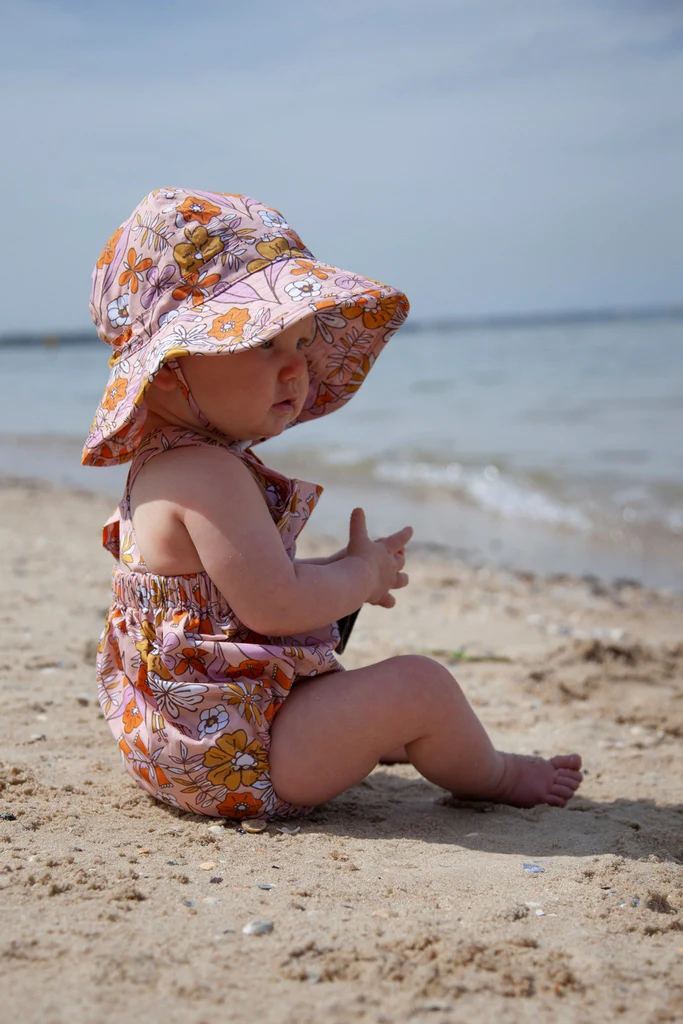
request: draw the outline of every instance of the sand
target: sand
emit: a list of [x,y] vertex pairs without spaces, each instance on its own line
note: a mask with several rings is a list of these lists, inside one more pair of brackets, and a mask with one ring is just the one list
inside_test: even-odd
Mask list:
[[[99,547],[99,530],[111,504],[98,496],[6,479],[0,488],[0,546],[4,585],[0,601],[1,764],[0,769],[0,986],[4,1020],[46,1024],[143,1020],[204,1024],[237,1019],[296,1022],[630,1021],[652,1024],[683,1018],[683,655],[680,595],[568,576],[546,578],[456,562],[442,553],[416,550],[408,560],[412,581],[394,610],[364,608],[343,661],[350,668],[397,653],[430,652],[451,667],[498,745],[512,751],[581,751],[587,768],[584,785],[568,808],[520,810],[484,804],[455,804],[408,766],[379,766],[362,784],[320,808],[291,835],[272,824],[260,835],[229,826],[215,835],[215,821],[183,815],[152,802],[125,774],[95,698],[93,653],[107,605],[111,557]],[[273,923],[266,934],[244,935],[243,926],[258,918]],[[313,554],[336,540],[311,536],[299,553]]]

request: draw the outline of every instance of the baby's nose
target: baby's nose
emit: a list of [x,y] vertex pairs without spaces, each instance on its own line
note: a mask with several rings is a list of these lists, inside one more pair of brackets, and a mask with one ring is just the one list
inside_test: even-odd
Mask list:
[[307,361],[303,352],[297,351],[289,356],[282,368],[281,373],[282,379],[289,380],[302,378],[307,372]]

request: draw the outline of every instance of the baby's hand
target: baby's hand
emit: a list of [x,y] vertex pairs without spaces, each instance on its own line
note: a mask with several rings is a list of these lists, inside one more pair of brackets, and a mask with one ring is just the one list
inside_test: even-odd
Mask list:
[[410,579],[402,570],[405,564],[405,546],[413,535],[412,527],[407,527],[389,536],[373,541],[368,537],[364,511],[358,507],[352,513],[350,527],[350,537],[346,555],[360,557],[371,565],[374,571],[376,582],[366,602],[388,608],[392,607],[397,603],[390,590],[406,587]]

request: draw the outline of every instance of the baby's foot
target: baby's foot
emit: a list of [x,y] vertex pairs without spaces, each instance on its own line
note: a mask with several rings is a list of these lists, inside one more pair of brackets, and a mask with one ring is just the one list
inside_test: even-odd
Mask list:
[[497,802],[519,807],[530,807],[540,804],[547,804],[563,807],[572,796],[581,783],[583,777],[580,771],[581,757],[577,754],[555,756],[549,760],[532,756],[503,753],[504,765],[503,774],[494,792],[484,798]]

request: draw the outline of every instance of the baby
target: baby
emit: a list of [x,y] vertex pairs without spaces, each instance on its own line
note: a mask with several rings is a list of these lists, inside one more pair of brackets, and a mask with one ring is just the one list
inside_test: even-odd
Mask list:
[[296,540],[322,493],[320,486],[285,477],[263,465],[251,447],[293,425],[338,410],[357,391],[385,344],[407,316],[407,298],[394,288],[317,261],[280,213],[246,196],[178,189],[152,191],[108,241],[94,270],[91,311],[101,337],[113,348],[110,379],[85,446],[83,461],[94,466],[132,462],[122,502],[104,527],[104,544],[115,557],[112,600],[96,659],[100,702],[130,774],[152,796],[185,811],[234,818],[298,815],[360,782],[383,757],[406,758],[426,778],[457,796],[527,806],[544,803],[563,807],[581,783],[580,758],[575,754],[544,759],[497,752],[450,672],[435,660],[415,655],[392,657],[360,669],[344,671],[336,656],[340,620],[366,603],[392,608],[395,591],[406,586],[405,552],[412,528],[373,541],[368,535],[363,509],[352,510],[347,547],[325,559],[296,559]]

